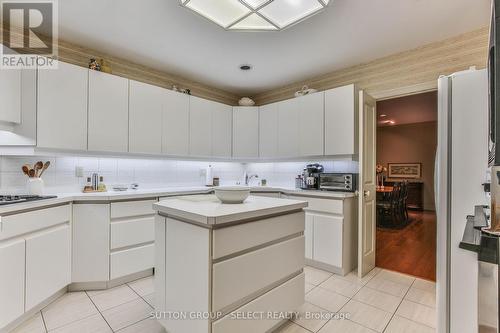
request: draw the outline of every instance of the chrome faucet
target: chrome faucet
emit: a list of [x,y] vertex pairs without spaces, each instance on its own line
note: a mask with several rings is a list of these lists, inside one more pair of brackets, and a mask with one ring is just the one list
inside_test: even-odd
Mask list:
[[250,181],[251,181],[252,178],[258,178],[260,177],[256,174],[250,175],[249,174],[245,172],[245,185],[248,186]]

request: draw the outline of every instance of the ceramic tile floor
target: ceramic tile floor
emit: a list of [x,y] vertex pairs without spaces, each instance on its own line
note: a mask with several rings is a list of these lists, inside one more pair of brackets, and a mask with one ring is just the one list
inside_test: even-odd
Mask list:
[[[320,314],[324,317],[337,312],[347,314],[349,319],[297,318],[287,323],[275,332],[282,333],[341,333],[345,332],[364,333],[382,332],[387,333],[420,333],[435,332],[436,319],[435,306],[435,283],[430,282],[410,276],[377,268],[362,279],[358,279],[354,272],[343,277],[310,267],[306,267],[306,302],[298,311]],[[101,333],[109,332],[132,333],[165,333],[162,327],[154,320],[147,318],[153,309],[153,278],[149,277],[104,291],[75,292],[66,294],[49,305],[15,330],[15,333]]]

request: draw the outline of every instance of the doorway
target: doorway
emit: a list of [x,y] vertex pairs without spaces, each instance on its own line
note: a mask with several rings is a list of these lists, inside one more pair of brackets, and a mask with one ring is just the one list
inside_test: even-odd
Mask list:
[[434,166],[437,143],[437,91],[385,100],[377,102],[377,188],[376,266],[429,280],[436,281],[436,220],[434,192]]

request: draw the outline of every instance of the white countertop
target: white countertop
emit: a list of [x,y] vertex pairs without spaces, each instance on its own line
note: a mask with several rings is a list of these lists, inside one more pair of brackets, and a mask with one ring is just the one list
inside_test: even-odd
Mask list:
[[[100,193],[83,193],[79,192],[73,193],[48,193],[45,195],[55,195],[57,198],[0,206],[0,215],[11,214],[20,211],[28,210],[72,202],[118,201],[123,200],[129,200],[162,197],[177,196],[193,194],[205,194],[210,193],[213,189],[209,187],[175,187],[148,189],[131,190],[123,191],[112,191]],[[349,193],[326,191],[305,190],[292,188],[279,187],[256,186],[258,187],[251,187],[251,192],[280,192],[288,195],[292,195],[336,199],[342,199],[351,198],[357,196],[355,193]]]
[[152,206],[161,214],[198,223],[210,225],[219,225],[249,219],[253,219],[270,215],[295,211],[302,209],[307,207],[307,202],[298,200],[272,198],[266,197],[249,196],[242,204],[224,204],[219,201],[215,195],[211,194],[205,195],[174,197],[163,200]]

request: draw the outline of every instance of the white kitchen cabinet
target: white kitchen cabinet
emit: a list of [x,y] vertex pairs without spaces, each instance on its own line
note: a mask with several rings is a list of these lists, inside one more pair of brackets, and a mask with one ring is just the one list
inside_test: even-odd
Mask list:
[[71,283],[71,229],[68,223],[53,229],[46,230],[26,238],[26,311],[28,311]]
[[278,103],[278,157],[295,157],[299,156],[299,144],[300,140],[299,135],[299,115],[300,111],[299,104],[297,99],[291,99]]
[[190,105],[189,148],[189,152],[190,156],[204,156],[206,157],[211,156],[212,150],[212,114],[213,102],[192,96],[190,98]]
[[259,157],[259,107],[233,107],[233,157],[240,158],[254,158]]
[[37,121],[37,146],[43,148],[69,149],[72,150],[87,150],[87,108],[88,86],[88,69],[70,64],[59,62],[57,69],[51,70],[38,69],[38,91],[37,96],[38,100]]
[[162,153],[164,154],[178,156],[185,156],[189,155],[189,95],[180,93],[165,89],[163,92],[163,101],[162,138]]
[[88,122],[88,149],[92,151],[123,152],[128,152],[128,100],[129,86],[128,79],[113,75],[97,71],[89,70]]
[[212,110],[211,108],[212,116],[212,151],[211,156],[229,158],[232,156],[232,120],[233,116],[232,107],[230,106],[215,102],[212,102]]
[[279,119],[278,112],[278,103],[275,103],[259,107],[259,156],[263,158],[273,158],[278,156],[278,123]]
[[311,94],[296,99],[299,105],[299,136],[300,140],[299,145],[299,156],[319,156],[324,154],[324,93],[322,92]]
[[358,153],[358,134],[357,114],[358,104],[357,90],[355,85],[349,85],[325,91],[325,155],[333,156],[334,155],[353,155]]
[[0,71],[0,99],[1,103],[0,110],[0,122],[19,123],[21,122],[21,110],[22,88],[22,70],[17,70],[13,69],[11,70],[4,70]]
[[72,282],[76,283],[85,282],[100,282],[109,280],[110,229],[109,225],[110,215],[110,204],[73,204],[73,219],[72,232],[73,236],[72,249]]
[[162,119],[163,97],[163,89],[159,87],[131,80],[130,79],[129,102],[129,152],[135,153],[158,154],[162,153]]
[[342,232],[343,221],[342,217],[313,214],[312,213],[314,222],[313,233],[313,260],[324,263],[337,267],[342,267],[342,258],[343,230]]
[[314,233],[314,215],[310,213],[306,213],[305,216],[305,229],[304,233],[305,239],[305,258],[308,259],[312,260],[313,258],[313,249],[314,239],[313,241]]
[[22,239],[1,245],[0,246],[0,329],[19,317],[24,313],[25,279],[25,241]]

